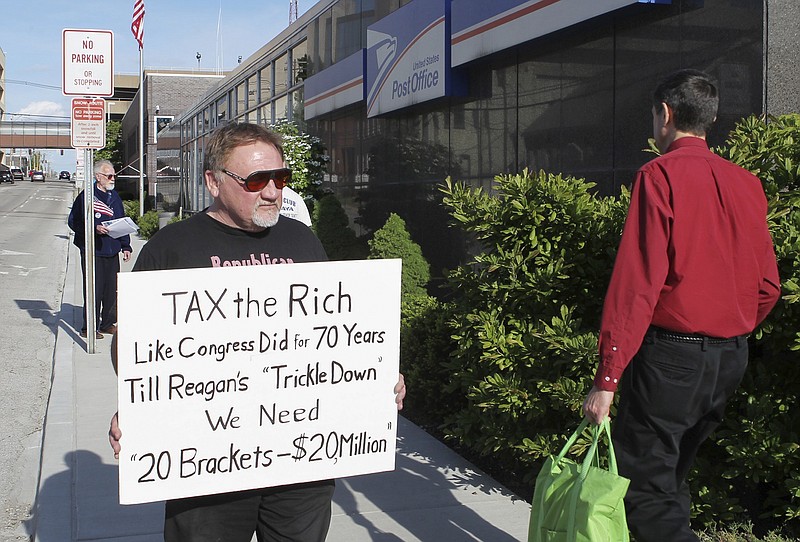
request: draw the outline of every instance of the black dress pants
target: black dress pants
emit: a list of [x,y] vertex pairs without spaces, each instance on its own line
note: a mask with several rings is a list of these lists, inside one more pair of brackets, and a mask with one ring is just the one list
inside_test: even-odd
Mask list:
[[[117,276],[120,270],[119,254],[109,257],[95,255],[94,261],[95,265],[95,304],[96,330],[104,330],[117,322]],[[83,287],[84,299],[82,331],[87,331],[85,279],[86,275],[84,250],[81,250],[81,266],[84,279]]]
[[740,383],[747,365],[748,350],[746,338],[719,344],[708,342],[686,343],[660,338],[654,330],[649,330],[639,351],[625,371],[620,388],[620,402],[613,435],[620,474],[632,480],[625,499],[628,524],[637,542],[681,542],[699,540],[689,526],[690,512],[690,498],[686,478],[701,444],[721,422],[726,404]]
[[333,479],[315,482],[167,501],[165,511],[164,542],[250,542],[255,531],[258,542],[325,542],[331,519],[331,503],[334,487]]

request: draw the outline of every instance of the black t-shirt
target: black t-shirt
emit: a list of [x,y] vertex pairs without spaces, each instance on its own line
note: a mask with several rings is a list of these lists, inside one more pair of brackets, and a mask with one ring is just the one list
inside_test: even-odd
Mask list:
[[281,216],[276,225],[261,232],[255,233],[248,232],[222,224],[203,212],[188,219],[171,224],[156,233],[144,246],[133,268],[136,271],[253,265],[266,265],[307,262],[326,261],[327,257],[319,240],[309,228],[298,221]]

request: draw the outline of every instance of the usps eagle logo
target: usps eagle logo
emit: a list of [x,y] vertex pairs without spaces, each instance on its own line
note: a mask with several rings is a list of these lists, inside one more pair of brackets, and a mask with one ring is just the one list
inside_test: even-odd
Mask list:
[[388,34],[372,30],[368,30],[367,35],[367,46],[370,51],[374,51],[377,62],[377,76],[368,96],[368,103],[372,103],[376,93],[380,88],[397,54],[397,38]]

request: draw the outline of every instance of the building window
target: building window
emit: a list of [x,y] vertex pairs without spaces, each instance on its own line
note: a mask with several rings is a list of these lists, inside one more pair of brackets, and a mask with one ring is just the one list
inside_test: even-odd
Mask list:
[[292,111],[291,117],[292,121],[296,123],[301,130],[305,132],[306,128],[304,113],[304,90],[302,86],[290,93],[290,100]]
[[281,97],[276,99],[274,103],[275,107],[275,121],[286,119],[290,119],[289,114],[288,107],[289,103],[287,94]]
[[227,94],[217,100],[216,105],[216,121],[217,125],[220,122],[228,119],[228,107]]
[[339,0],[332,8],[332,22],[333,34],[332,38],[333,50],[333,55],[332,62],[335,63],[344,59],[361,49],[361,0]]
[[302,82],[308,77],[308,67],[309,59],[307,47],[307,41],[303,41],[297,46],[293,48],[291,53],[292,61],[292,77],[290,83],[293,86]]
[[259,98],[258,94],[259,90],[258,79],[258,74],[253,74],[247,81],[247,109],[249,110],[257,106],[259,102]]
[[237,85],[235,90],[237,98],[236,103],[237,104],[236,115],[237,118],[244,114],[247,108],[247,100],[246,84],[247,83],[243,82]]
[[321,71],[330,66],[332,62],[332,13],[330,9],[324,12],[313,22],[309,25],[309,33],[310,49],[312,57],[309,76]]
[[260,99],[259,103],[263,103],[269,100],[272,95],[271,88],[272,90],[272,72],[271,65],[268,65],[259,71],[260,89]]
[[288,90],[288,54],[285,53],[276,60],[274,64],[275,68],[275,72],[274,76],[275,80],[275,93],[279,94]]

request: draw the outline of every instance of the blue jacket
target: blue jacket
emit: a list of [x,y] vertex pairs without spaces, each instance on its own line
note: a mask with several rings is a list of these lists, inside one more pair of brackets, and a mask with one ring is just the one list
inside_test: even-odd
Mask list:
[[[106,235],[96,234],[96,227],[103,222],[114,219],[123,218],[125,214],[123,203],[117,192],[113,190],[105,192],[99,189],[95,183],[93,190],[95,199],[94,204],[95,250],[95,256],[109,257],[117,255],[121,251],[132,251],[130,243],[130,236],[126,235],[116,239]],[[71,230],[75,232],[73,243],[83,251],[85,247],[84,230],[84,192],[82,191],[74,201],[68,220],[68,224]]]

